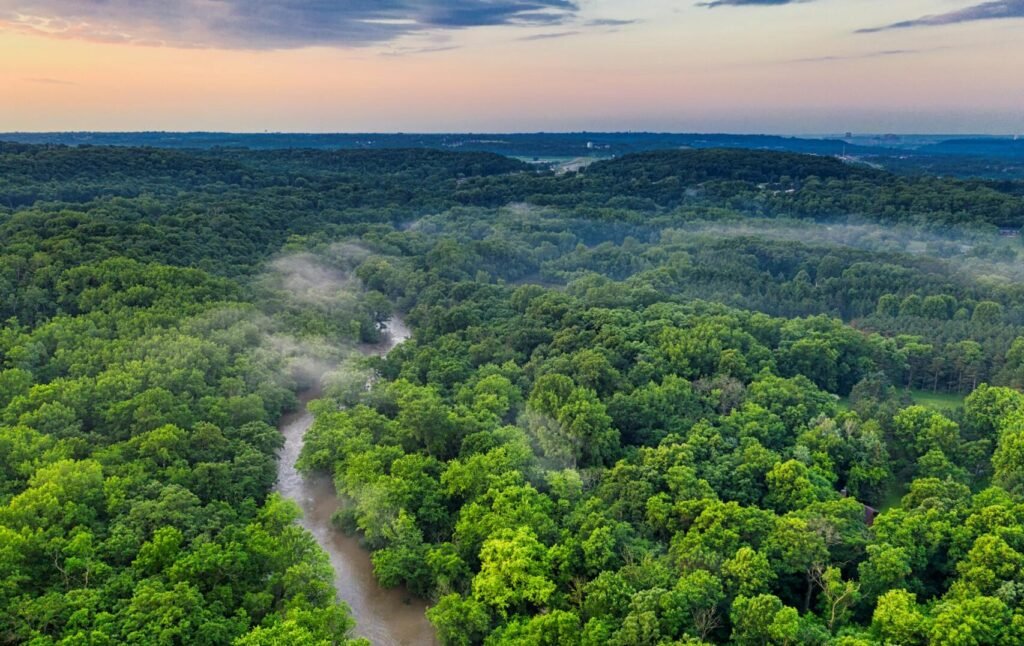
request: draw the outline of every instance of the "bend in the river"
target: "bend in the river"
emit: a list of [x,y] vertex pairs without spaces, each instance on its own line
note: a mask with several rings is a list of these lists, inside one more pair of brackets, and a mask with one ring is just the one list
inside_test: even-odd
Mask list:
[[[299,409],[283,417],[279,426],[286,442],[279,455],[277,492],[298,503],[303,512],[302,525],[313,534],[320,546],[328,554],[335,573],[335,585],[339,598],[348,604],[357,623],[356,633],[381,646],[408,646],[431,645],[435,643],[434,630],[425,617],[426,604],[402,589],[384,589],[376,582],[369,554],[360,546],[358,537],[348,535],[332,526],[331,517],[340,505],[332,481],[327,475],[305,477],[296,470],[295,465],[301,451],[305,434],[313,422],[313,416],[307,409],[306,404],[320,395],[319,386],[301,393]],[[411,335],[401,318],[394,317],[388,324],[383,341],[376,345],[362,347],[367,354],[384,355]]]

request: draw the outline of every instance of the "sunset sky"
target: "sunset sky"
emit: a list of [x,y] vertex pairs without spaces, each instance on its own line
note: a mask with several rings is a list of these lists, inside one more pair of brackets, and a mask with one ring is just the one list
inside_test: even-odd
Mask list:
[[1024,131],[1024,0],[714,0],[710,2],[649,0],[0,0],[0,131],[105,130],[354,131],[421,131],[652,130],[795,133],[876,132],[1014,133]]

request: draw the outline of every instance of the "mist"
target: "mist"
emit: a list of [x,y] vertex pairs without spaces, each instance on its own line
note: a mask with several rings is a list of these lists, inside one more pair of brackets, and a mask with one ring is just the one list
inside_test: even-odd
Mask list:
[[280,256],[269,263],[268,270],[260,279],[277,286],[291,304],[323,306],[347,301],[361,292],[362,285],[352,272],[372,254],[364,248],[350,243],[335,243],[322,252],[317,253],[305,251]]
[[254,281],[261,316],[266,325],[261,340],[262,347],[281,357],[291,378],[299,390],[314,390],[340,394],[363,389],[372,375],[361,352],[360,331],[368,322],[363,285],[353,271],[372,254],[366,248],[342,242],[317,251],[298,251],[282,255],[267,264],[266,270]]
[[694,235],[718,238],[755,238],[797,242],[802,244],[839,246],[886,254],[902,254],[929,259],[944,266],[950,275],[983,282],[1007,283],[1024,280],[1024,266],[1019,261],[1021,248],[1019,238],[1000,236],[994,233],[969,229],[951,229],[942,233],[921,231],[909,225],[847,224],[822,224],[800,220],[745,220],[741,223],[695,223],[664,230],[661,237],[662,244],[692,243]]

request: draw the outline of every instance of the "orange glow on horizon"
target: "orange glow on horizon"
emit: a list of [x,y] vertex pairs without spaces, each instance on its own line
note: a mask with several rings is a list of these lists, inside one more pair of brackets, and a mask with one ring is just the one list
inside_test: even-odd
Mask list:
[[[0,27],[0,81],[5,91],[0,107],[0,131],[25,130],[435,131],[629,129],[819,132],[885,130],[1010,131],[1019,130],[1024,91],[1019,69],[1024,60],[1024,43],[1014,37],[1020,24],[980,23],[946,31],[939,45],[934,31],[855,36],[802,5],[755,13],[734,12],[723,22],[723,9],[687,12],[685,23],[651,22],[619,30],[526,41],[512,28],[490,28],[455,32],[432,51],[406,53],[387,44],[356,48],[315,47],[280,50],[200,49],[134,45],[35,35]],[[786,14],[802,17],[766,30],[763,19]]]

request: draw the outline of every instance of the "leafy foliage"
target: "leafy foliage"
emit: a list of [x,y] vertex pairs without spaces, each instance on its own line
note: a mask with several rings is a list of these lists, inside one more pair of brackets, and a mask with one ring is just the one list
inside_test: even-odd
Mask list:
[[[338,518],[362,535],[379,581],[427,598],[439,639],[449,644],[868,643],[1013,643],[1024,640],[1024,395],[1024,293],[1013,278],[1020,245],[994,229],[1024,224],[1021,197],[978,182],[894,175],[825,158],[751,151],[669,151],[627,156],[561,176],[492,155],[405,150],[350,152],[69,148],[4,145],[0,151],[0,561],[0,641],[7,643],[339,643],[351,639],[352,619],[334,597],[327,558],[296,522],[296,506],[271,493],[280,436],[271,425],[295,402],[277,332],[328,344],[375,340],[395,305],[416,333],[385,358],[364,360],[376,376],[331,385],[307,437],[299,467],[331,474],[347,504]],[[970,393],[959,410],[912,406],[907,388]],[[265,266],[292,273],[268,279]]]

